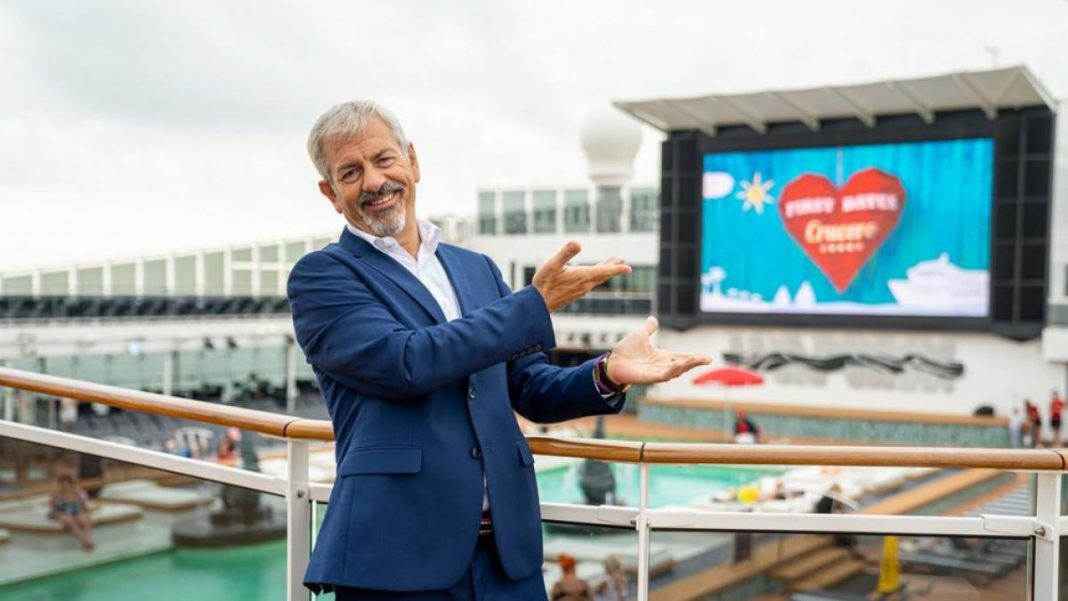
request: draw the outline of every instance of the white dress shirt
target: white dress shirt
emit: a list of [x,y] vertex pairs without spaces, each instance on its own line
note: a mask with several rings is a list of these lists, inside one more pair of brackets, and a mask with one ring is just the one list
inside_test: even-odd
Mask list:
[[[417,224],[420,237],[420,245],[415,258],[393,237],[378,237],[358,229],[350,224],[346,224],[347,229],[353,234],[368,242],[376,249],[396,261],[420,281],[434,297],[447,320],[451,321],[461,317],[459,305],[454,289],[444,269],[435,253],[441,239],[441,229],[426,220],[418,219]],[[485,513],[489,507],[488,491],[484,474],[484,489],[482,509]]]

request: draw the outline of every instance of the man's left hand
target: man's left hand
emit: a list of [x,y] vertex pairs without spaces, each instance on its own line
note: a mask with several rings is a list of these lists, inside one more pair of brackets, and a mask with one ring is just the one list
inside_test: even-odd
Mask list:
[[684,353],[677,353],[655,348],[650,341],[650,336],[659,328],[656,318],[650,316],[640,328],[629,334],[614,346],[607,365],[607,375],[612,382],[619,385],[660,383],[671,380],[697,366],[710,364],[711,358],[705,355]]

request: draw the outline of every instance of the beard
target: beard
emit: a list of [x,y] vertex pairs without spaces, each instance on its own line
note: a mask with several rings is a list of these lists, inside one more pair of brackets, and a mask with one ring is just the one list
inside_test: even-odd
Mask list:
[[364,209],[367,204],[381,199],[395,192],[404,191],[404,186],[397,182],[390,180],[383,184],[377,192],[365,192],[360,195],[357,205],[357,212],[365,223],[377,237],[389,237],[394,236],[402,231],[406,224],[406,211],[403,202],[398,202],[396,206],[386,211],[372,211]]

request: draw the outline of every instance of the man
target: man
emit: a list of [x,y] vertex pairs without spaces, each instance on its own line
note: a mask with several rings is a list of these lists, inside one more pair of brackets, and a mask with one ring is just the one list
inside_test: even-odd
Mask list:
[[414,214],[420,169],[415,150],[392,113],[371,102],[349,102],[333,107],[317,121],[309,137],[308,151],[321,176],[320,190],[347,222],[338,242],[299,260],[289,278],[289,295],[297,338],[316,374],[334,424],[338,470],[330,504],[304,580],[311,589],[334,588],[338,600],[545,599],[539,506],[531,452],[517,425],[513,410],[539,423],[621,411],[627,385],[665,381],[710,360],[706,357],[660,351],[649,343],[655,319],[617,344],[612,353],[568,370],[548,365],[544,353],[555,345],[550,315],[608,279],[631,271],[620,258],[587,268],[566,265],[581,249],[571,241],[535,274],[532,285],[512,294],[489,257],[439,242],[440,231]]

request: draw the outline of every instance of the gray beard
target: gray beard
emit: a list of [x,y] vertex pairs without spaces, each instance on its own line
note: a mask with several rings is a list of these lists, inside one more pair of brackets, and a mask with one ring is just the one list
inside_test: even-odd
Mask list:
[[381,215],[373,216],[360,209],[358,211],[363,220],[375,235],[379,237],[391,237],[395,236],[403,230],[406,224],[406,214],[404,206],[402,205]]

